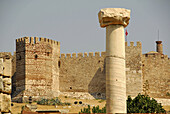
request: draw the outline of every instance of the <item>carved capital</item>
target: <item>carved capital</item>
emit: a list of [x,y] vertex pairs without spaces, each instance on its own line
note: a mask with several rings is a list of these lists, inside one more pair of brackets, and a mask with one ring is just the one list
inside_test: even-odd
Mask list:
[[106,9],[101,9],[99,13],[98,14],[99,22],[101,27],[105,27],[109,25],[118,25],[116,24],[120,25],[123,25],[125,27],[129,24],[130,16],[130,10],[125,9],[121,8],[104,8]]

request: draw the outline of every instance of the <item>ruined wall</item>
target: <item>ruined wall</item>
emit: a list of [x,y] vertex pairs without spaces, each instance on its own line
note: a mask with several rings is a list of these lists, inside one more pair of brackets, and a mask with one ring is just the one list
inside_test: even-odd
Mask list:
[[162,55],[158,53],[154,53],[156,54],[144,54],[143,57],[143,85],[144,93],[145,93],[152,97],[157,98],[170,98],[170,60],[167,55]]
[[28,100],[28,96],[33,96],[33,98],[45,96],[52,97],[53,97],[58,94],[57,93],[59,86],[58,78],[59,74],[58,65],[58,61],[60,53],[60,43],[49,39],[44,38],[32,37],[25,37],[16,40],[16,89],[15,93],[19,95],[20,96],[14,95],[18,97],[22,97]]
[[[100,52],[95,52],[95,56],[92,52],[88,54],[84,52],[84,57],[82,53],[78,53],[76,57],[76,53],[70,54],[61,54],[60,63],[60,91],[63,92],[88,92],[95,97],[99,93],[104,95],[105,93],[105,65],[105,52],[99,53]],[[142,78],[141,59],[142,55],[141,44],[140,42],[137,42],[137,46],[133,46],[135,45],[132,41],[130,46],[128,46],[126,42],[126,60],[127,88],[127,94],[130,95],[134,96],[142,92]]]
[[5,112],[3,113],[7,112],[7,113],[11,111],[11,85],[12,64],[12,58],[11,53],[7,52],[0,52],[0,112]]

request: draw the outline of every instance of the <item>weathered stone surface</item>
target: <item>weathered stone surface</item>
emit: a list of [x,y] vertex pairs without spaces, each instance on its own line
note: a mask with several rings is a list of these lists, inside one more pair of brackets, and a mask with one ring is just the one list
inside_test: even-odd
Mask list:
[[3,78],[3,83],[6,84],[11,85],[11,78]]
[[3,73],[3,58],[0,58],[0,75],[4,74]]
[[6,113],[10,113],[11,107],[11,96],[9,95],[11,92],[11,82],[12,66],[11,68],[12,64],[11,53],[5,52],[0,52],[0,114],[1,112]]
[[1,92],[0,97],[0,108],[1,112],[10,112],[11,108],[11,96],[6,94],[2,94]]
[[3,84],[4,88],[3,92],[5,93],[9,93],[10,95],[11,91],[11,78],[3,78]]
[[22,91],[24,96],[20,96],[22,97],[26,96],[39,97],[56,97],[58,96],[59,86],[59,71],[58,64],[60,53],[60,42],[54,41],[50,39],[45,38],[31,37],[24,37],[16,40],[16,75],[14,78],[18,81],[13,82],[13,86],[14,84],[16,90],[13,94],[16,98]]
[[129,24],[130,16],[130,10],[121,8],[103,8],[105,9],[101,9],[99,13],[98,12],[99,22],[101,27],[106,27],[106,26],[114,24],[115,25],[120,24],[118,25],[123,25],[125,27]]
[[[92,96],[96,98],[96,93],[101,93],[104,99],[105,97],[106,86],[105,81],[106,81],[105,72],[105,62],[106,52],[101,52],[99,55],[101,56],[97,56],[92,53],[84,53],[84,56],[79,58],[77,57],[76,59],[76,54],[70,58],[66,56],[67,57],[61,57],[60,59],[61,63],[60,72],[60,91],[63,92],[70,92],[70,96],[72,92],[82,92],[82,97],[86,98],[83,94],[83,92],[89,92]],[[128,71],[126,71],[127,89],[127,95],[135,96],[142,92],[142,72],[138,72],[142,70],[140,62],[142,61],[142,49],[141,45],[138,45],[141,42],[137,42],[137,45],[133,45],[130,46],[126,45],[126,66],[128,69]],[[135,70],[139,73],[133,74],[135,73],[131,72]],[[90,56],[85,56],[88,55]]]
[[126,27],[128,25],[130,17],[130,10],[114,8],[108,8],[106,9],[102,9],[99,13],[99,20],[101,27],[105,27],[106,25],[106,112],[109,113],[125,113],[127,112],[126,107],[126,78],[125,67],[126,69],[125,60],[125,42],[124,27]]
[[1,75],[0,78],[0,91],[1,93],[4,89],[3,83],[3,79]]

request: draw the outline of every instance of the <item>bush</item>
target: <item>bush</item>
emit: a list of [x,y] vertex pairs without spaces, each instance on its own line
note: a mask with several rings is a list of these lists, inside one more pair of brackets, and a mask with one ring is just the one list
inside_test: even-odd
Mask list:
[[156,103],[158,102],[153,98],[148,97],[150,96],[146,96],[144,95],[138,94],[138,96],[137,96],[133,99],[129,96],[128,95],[127,104],[127,113],[164,113],[166,112],[163,108],[160,103]]
[[[92,113],[106,113],[106,107],[104,107],[101,109],[100,110],[99,106],[94,107],[96,106],[94,106],[92,109]],[[91,113],[91,109],[89,104],[88,107],[89,108],[80,109],[82,110],[78,113],[80,114],[81,113]]]
[[[129,96],[128,95],[127,104],[127,113],[164,113],[166,112],[163,108],[160,103],[156,103],[158,102],[153,98],[148,97],[150,96],[146,96],[144,95],[138,94],[138,96],[137,96],[133,99]],[[99,106],[94,107],[96,106],[94,106],[92,109],[92,113],[106,113],[106,106],[101,109],[100,110]],[[80,109],[82,110],[78,113],[91,113],[91,109],[89,104],[88,107],[89,108]]]
[[60,99],[57,97],[54,99],[45,99],[43,98],[39,101],[37,101],[37,104],[44,105],[68,105],[68,106],[72,104],[67,102],[62,103]]
[[91,113],[91,109],[89,104],[88,107],[89,108],[85,108],[82,110],[81,108],[81,112],[80,110],[79,114],[82,113]]

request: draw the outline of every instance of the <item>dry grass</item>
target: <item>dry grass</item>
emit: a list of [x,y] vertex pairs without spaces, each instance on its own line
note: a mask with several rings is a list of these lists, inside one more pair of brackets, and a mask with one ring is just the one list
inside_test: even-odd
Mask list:
[[[58,97],[60,98],[62,102],[67,102],[71,103],[71,107],[67,106],[57,106],[57,108],[55,106],[41,105],[37,105],[38,109],[47,109],[45,110],[53,109],[65,109],[69,110],[69,113],[78,113],[82,108],[87,107],[88,104],[92,106],[91,107],[94,105],[95,106],[99,105],[100,108],[104,107],[106,102],[105,100],[97,99],[99,100],[93,99],[95,100],[78,99],[72,98],[66,98],[63,96]],[[28,103],[14,103],[13,102],[14,106],[12,106],[12,113],[15,114],[21,113],[21,109],[23,105],[24,106]],[[82,105],[78,104],[75,105],[74,103],[75,101],[80,102],[78,101],[82,101],[83,104],[87,104],[83,106]],[[170,111],[170,106],[164,106],[164,108],[166,111]],[[37,103],[32,103],[35,104]]]
[[[69,110],[69,113],[78,113],[82,108],[87,107],[88,104],[92,106],[90,107],[99,105],[100,108],[104,107],[106,102],[104,101],[106,100],[102,100],[98,99],[100,100],[94,100],[96,99],[92,100],[80,99],[70,98],[66,98],[63,96],[58,97],[60,98],[62,102],[67,102],[71,103],[71,107],[69,106],[57,106],[57,108],[55,106],[41,105],[37,105],[37,108],[40,109],[48,109],[46,110],[52,109],[65,109]],[[21,111],[22,106],[24,106],[28,103],[12,103],[15,105],[11,107],[13,108],[11,109],[13,114],[17,114],[22,112]],[[85,105],[76,104],[76,106],[74,103],[75,101],[80,102],[78,101],[83,101],[81,102]],[[35,104],[37,103],[32,103]]]
[[163,107],[165,110],[170,112],[170,106],[163,106]]

